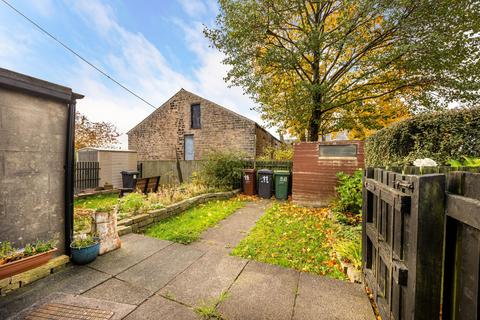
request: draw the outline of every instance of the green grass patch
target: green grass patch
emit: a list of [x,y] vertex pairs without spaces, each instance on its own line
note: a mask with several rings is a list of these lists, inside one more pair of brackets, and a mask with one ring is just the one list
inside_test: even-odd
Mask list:
[[299,207],[288,203],[275,203],[257,222],[250,234],[233,250],[232,255],[304,271],[328,276],[339,279],[346,279],[333,248],[334,245],[337,225],[328,216],[328,209],[315,209]]
[[118,203],[119,197],[117,193],[110,194],[105,194],[95,195],[80,199],[75,199],[74,204],[75,208],[90,209],[94,210],[98,208],[113,206]]
[[188,210],[181,214],[162,221],[149,228],[146,233],[149,236],[165,240],[168,240],[184,244],[188,244],[198,239],[202,232],[215,225],[220,221],[230,215],[238,209],[243,207],[246,202],[244,199],[236,197],[228,200],[222,200],[212,201],[197,206]]

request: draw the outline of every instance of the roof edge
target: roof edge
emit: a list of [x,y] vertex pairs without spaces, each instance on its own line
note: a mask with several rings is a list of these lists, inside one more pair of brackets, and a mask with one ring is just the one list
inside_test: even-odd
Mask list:
[[66,102],[70,102],[76,99],[81,99],[85,96],[73,92],[71,88],[63,86],[43,80],[2,68],[0,68],[0,87],[7,88],[36,95]]

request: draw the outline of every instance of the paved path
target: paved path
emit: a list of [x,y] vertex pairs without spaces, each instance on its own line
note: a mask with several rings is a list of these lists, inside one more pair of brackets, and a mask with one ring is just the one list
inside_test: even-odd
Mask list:
[[187,246],[134,234],[122,237],[122,248],[116,251],[97,258],[95,262],[87,266],[70,266],[65,270],[20,289],[5,297],[0,297],[0,319],[19,319],[38,306],[48,303],[57,303],[115,312],[113,319],[174,319],[178,320],[201,319],[194,311],[194,307],[215,305],[225,319],[280,319],[374,319],[370,304],[362,286],[288,269],[229,256],[229,252],[246,234],[264,212],[268,202],[258,201],[249,204],[204,233],[200,241]]

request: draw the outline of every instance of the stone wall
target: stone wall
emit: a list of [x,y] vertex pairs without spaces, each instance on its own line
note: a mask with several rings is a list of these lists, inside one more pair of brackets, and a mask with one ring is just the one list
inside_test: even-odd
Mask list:
[[264,153],[265,148],[269,147],[276,148],[280,147],[281,143],[279,140],[274,137],[264,129],[258,125],[256,125],[256,155],[261,157]]
[[65,103],[4,88],[0,88],[0,241],[9,241],[20,247],[37,239],[47,240],[54,237],[58,238],[59,253],[64,252],[64,217],[65,213],[64,190],[66,147],[67,117],[68,108]]
[[150,212],[125,219],[119,221],[117,229],[119,236],[134,232],[143,232],[151,225],[187,210],[199,204],[214,200],[227,199],[239,193],[239,189],[234,191],[211,193],[197,196],[174,204],[161,209],[150,211]]
[[[170,99],[134,128],[128,132],[128,147],[132,150],[138,150],[138,161],[151,160],[175,160],[177,151],[180,160],[184,160],[184,135],[194,135],[194,144],[195,160],[202,160],[209,151],[231,149],[243,152],[249,158],[254,158],[256,151],[256,123],[214,103],[182,89]],[[201,129],[191,129],[190,108],[192,104],[201,104]]]

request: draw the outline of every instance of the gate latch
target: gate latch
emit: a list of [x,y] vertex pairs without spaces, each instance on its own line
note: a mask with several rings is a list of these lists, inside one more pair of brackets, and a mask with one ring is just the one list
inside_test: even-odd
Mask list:
[[394,260],[392,264],[393,270],[392,271],[393,278],[398,285],[405,286],[407,285],[408,277],[408,270],[404,264],[402,262]]
[[402,180],[396,180],[394,183],[394,187],[397,188],[404,188],[412,190],[414,189],[414,186],[412,182],[410,182]]

